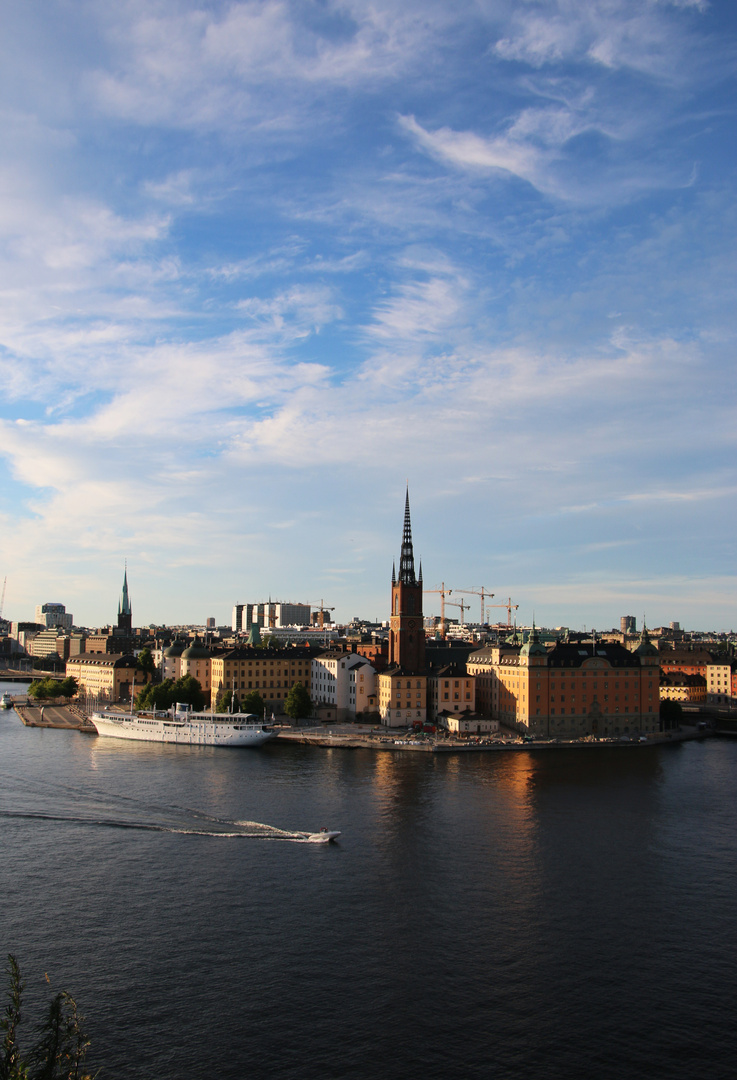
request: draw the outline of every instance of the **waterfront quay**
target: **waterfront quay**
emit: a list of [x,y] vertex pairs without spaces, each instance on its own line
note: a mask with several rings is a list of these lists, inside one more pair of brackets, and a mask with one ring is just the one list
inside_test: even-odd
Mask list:
[[637,737],[564,739],[537,739],[530,741],[510,732],[499,737],[462,739],[444,738],[354,724],[334,724],[311,728],[299,727],[281,728],[277,742],[294,742],[321,747],[351,749],[366,748],[378,751],[406,751],[424,753],[513,752],[610,749],[614,747],[631,750],[712,737],[715,733],[711,730],[684,726],[677,730],[647,735],[641,739]]
[[[682,725],[680,729],[639,737],[526,740],[511,731],[492,738],[472,738],[460,739],[363,725],[346,723],[314,726],[279,726],[278,737],[271,745],[294,743],[334,749],[369,749],[380,752],[405,751],[419,753],[535,752],[569,750],[594,750],[614,747],[631,750],[712,737],[723,732]],[[13,707],[26,727],[73,730],[88,734],[97,734],[88,715],[75,703],[34,705],[16,702]]]
[[97,732],[86,714],[77,706],[73,704],[45,704],[41,706],[24,704],[16,701],[12,706],[20,718],[25,727],[52,728],[66,730],[76,730],[91,734]]

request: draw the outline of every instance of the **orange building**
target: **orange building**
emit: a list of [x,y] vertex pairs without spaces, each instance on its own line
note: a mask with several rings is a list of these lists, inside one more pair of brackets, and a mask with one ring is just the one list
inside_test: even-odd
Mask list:
[[467,669],[478,677],[483,689],[484,705],[491,703],[491,715],[507,726],[534,737],[580,737],[588,735],[609,736],[657,731],[659,727],[659,656],[645,629],[637,650],[630,652],[621,645],[596,641],[558,642],[549,650],[541,644],[534,628],[527,644],[476,652],[469,657]]

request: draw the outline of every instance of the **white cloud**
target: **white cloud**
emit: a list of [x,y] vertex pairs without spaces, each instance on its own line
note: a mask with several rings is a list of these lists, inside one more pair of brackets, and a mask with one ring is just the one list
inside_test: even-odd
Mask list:
[[681,82],[688,77],[691,66],[690,25],[679,25],[662,9],[666,7],[703,12],[708,6],[699,0],[667,3],[643,3],[639,0],[589,0],[585,5],[575,0],[544,0],[540,5],[515,5],[507,33],[494,43],[494,53],[502,59],[522,62],[537,68],[552,64],[592,62],[613,70],[634,69],[648,76],[669,82]]

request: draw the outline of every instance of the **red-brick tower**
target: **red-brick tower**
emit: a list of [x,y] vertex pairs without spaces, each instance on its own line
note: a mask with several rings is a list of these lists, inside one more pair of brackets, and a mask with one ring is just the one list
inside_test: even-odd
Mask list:
[[420,563],[419,578],[415,574],[408,489],[407,489],[399,577],[393,567],[390,630],[390,653],[389,662],[399,666],[409,673],[423,673],[425,669],[425,639],[423,621],[423,597],[422,568]]

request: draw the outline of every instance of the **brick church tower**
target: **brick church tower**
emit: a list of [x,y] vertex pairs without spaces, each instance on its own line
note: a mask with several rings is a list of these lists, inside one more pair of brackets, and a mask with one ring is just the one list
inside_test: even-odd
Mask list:
[[421,562],[417,578],[415,572],[408,489],[407,489],[405,508],[403,537],[398,578],[394,567],[392,575],[392,587],[390,629],[390,647],[389,664],[398,666],[408,673],[419,674],[425,672],[425,638],[423,622],[423,587]]

